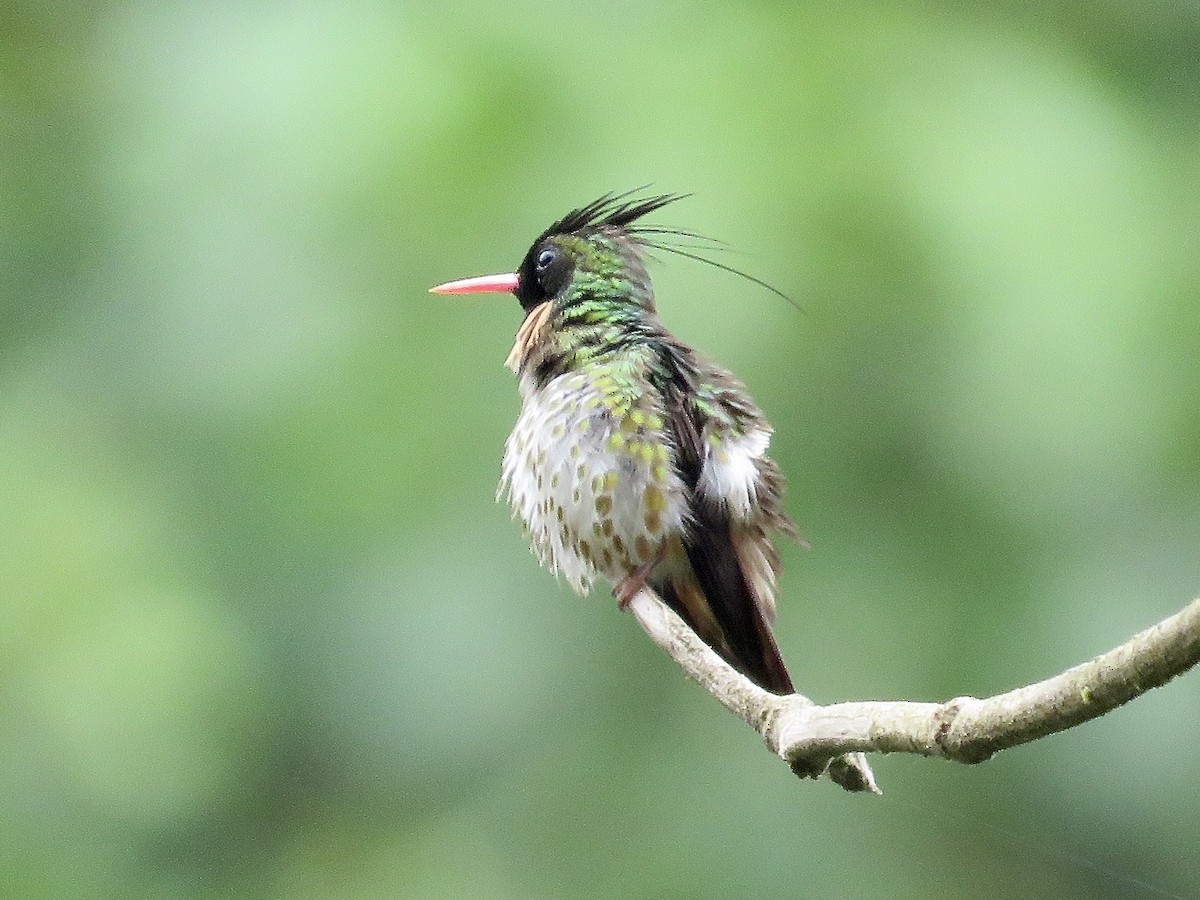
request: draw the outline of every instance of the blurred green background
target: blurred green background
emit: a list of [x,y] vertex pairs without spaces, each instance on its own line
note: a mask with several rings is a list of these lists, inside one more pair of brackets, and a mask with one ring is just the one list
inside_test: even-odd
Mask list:
[[905,756],[874,760],[886,797],[872,800],[792,778],[749,731],[683,678],[604,592],[580,601],[538,568],[506,510],[492,501],[503,441],[519,407],[514,379],[501,367],[520,317],[510,299],[429,297],[431,283],[515,266],[538,231],[574,205],[641,184],[695,194],[655,219],[729,242],[720,260],[769,280],[801,301],[802,314],[750,283],[672,256],[654,266],[663,317],[675,331],[740,374],[778,428],[773,450],[790,478],[789,507],[814,549],[786,548],[779,638],[800,687],[818,699],[937,699],[1005,690],[1093,656],[1200,593],[1200,7],[1178,2],[702,3],[118,3],[8,3],[0,18],[0,893],[17,898],[1051,897],[1195,896],[1200,884],[1200,678],[1194,674],[1104,719],[970,769]]

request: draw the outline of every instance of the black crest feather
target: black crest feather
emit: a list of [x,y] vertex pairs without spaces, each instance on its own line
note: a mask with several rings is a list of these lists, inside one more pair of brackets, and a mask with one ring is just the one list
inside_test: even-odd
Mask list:
[[607,226],[625,228],[635,221],[667,205],[691,195],[685,194],[665,194],[633,199],[633,195],[645,190],[644,186],[620,193],[608,193],[580,208],[573,210],[548,228],[542,238],[555,234],[568,234],[597,229]]
[[[639,219],[691,194],[660,194],[639,198],[634,196],[647,189],[648,184],[628,191],[607,193],[583,207],[573,210],[549,227],[538,239],[538,243],[548,237],[558,234],[576,234],[609,226],[623,229],[634,239],[644,246],[678,255],[744,278],[780,297],[794,307],[800,309],[799,305],[788,295],[772,285],[737,268],[701,255],[696,250],[710,251],[726,249],[722,243],[693,232],[667,228],[632,225]],[[702,242],[708,246],[688,246],[670,242],[673,237]]]

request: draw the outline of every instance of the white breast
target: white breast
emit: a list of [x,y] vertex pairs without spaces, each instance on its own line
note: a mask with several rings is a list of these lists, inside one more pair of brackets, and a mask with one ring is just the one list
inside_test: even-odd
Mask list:
[[651,398],[620,396],[602,386],[609,383],[595,374],[570,373],[554,379],[539,391],[523,383],[525,401],[518,421],[506,444],[499,495],[506,496],[527,530],[535,552],[544,566],[564,577],[576,592],[587,593],[597,573],[615,584],[640,563],[654,556],[668,536],[681,534],[686,516],[686,492],[673,464],[673,448],[665,441],[661,412]]

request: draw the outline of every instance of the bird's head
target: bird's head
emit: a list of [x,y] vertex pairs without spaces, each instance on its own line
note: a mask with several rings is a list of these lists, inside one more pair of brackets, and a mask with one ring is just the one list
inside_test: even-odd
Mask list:
[[681,195],[660,195],[630,200],[628,194],[608,195],[571,212],[545,230],[533,243],[515,273],[480,276],[447,283],[430,289],[438,294],[514,293],[527,316],[540,309],[545,314],[585,306],[653,310],[653,292],[639,249],[648,242],[640,235],[645,232],[634,225],[637,220],[678,199]]
[[515,295],[526,315],[506,364],[516,372],[535,370],[544,378],[555,372],[585,364],[599,355],[618,348],[630,340],[657,340],[666,334],[655,312],[653,288],[642,259],[643,248],[658,249],[705,263],[745,278],[792,302],[785,294],[761,280],[687,249],[693,245],[678,240],[719,244],[694,233],[640,224],[639,219],[687,195],[664,194],[637,199],[632,192],[609,194],[571,212],[550,226],[534,241],[515,272],[474,277],[440,285],[430,290],[438,294],[509,293]]

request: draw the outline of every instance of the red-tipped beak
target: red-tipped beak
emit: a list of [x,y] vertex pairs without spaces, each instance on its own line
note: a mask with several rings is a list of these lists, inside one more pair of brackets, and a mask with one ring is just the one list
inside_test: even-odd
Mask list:
[[479,276],[450,282],[433,287],[429,289],[431,293],[442,294],[497,293],[515,293],[518,287],[518,276],[514,273]]

